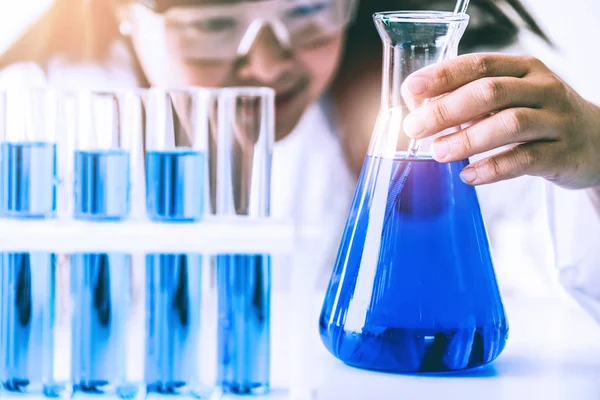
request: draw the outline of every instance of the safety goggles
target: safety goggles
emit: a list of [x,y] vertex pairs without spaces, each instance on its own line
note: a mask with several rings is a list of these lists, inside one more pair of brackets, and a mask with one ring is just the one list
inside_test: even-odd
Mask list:
[[291,49],[302,49],[315,47],[341,32],[353,18],[358,0],[273,0],[251,1],[171,0],[138,0],[155,12],[163,15],[168,43],[173,49],[192,58],[200,59],[232,59],[247,54],[259,33],[266,26],[270,27],[281,46]]

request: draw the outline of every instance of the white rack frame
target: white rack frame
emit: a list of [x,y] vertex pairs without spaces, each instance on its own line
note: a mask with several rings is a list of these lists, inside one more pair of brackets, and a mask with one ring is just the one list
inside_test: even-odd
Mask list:
[[[297,238],[303,232],[298,232],[290,221],[278,221],[267,218],[232,217],[230,218],[207,218],[201,222],[187,223],[163,223],[144,220],[133,220],[114,222],[93,222],[68,219],[24,220],[0,219],[0,251],[18,252],[23,251],[47,251],[61,253],[86,252],[148,252],[175,253],[186,252],[209,253],[253,253],[288,254],[293,253]],[[310,235],[310,230],[303,233]]]

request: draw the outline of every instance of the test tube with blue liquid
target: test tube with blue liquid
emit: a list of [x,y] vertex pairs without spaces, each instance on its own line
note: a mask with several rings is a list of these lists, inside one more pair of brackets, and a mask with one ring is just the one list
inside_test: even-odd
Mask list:
[[[48,252],[24,251],[0,253],[0,396],[69,397],[68,383],[55,379],[54,358],[56,300],[58,287],[56,271],[57,255]],[[1,111],[3,123],[0,128],[0,219],[27,220],[55,219],[57,211],[57,186],[59,182],[57,171],[57,133],[62,117],[62,95],[52,90],[39,88],[19,89],[4,90],[0,95]]]
[[[203,330],[209,329],[204,319],[207,303],[205,287],[206,269],[202,255],[194,253],[174,254],[158,254],[146,255],[146,352],[145,373],[146,387],[149,394],[158,395],[176,395],[199,399],[210,399],[217,393],[213,380],[209,379],[210,372],[200,367],[211,363],[207,361],[209,344],[204,339]],[[202,89],[168,90],[153,88],[147,92],[146,155],[146,209],[148,218],[157,223],[196,223],[204,218],[208,192],[207,165],[208,123],[208,104],[212,91]],[[211,364],[214,371],[216,360]]]
[[[218,340],[219,362],[218,379],[225,392],[247,395],[263,395],[270,391],[270,317],[271,259],[268,254],[220,254],[216,256],[219,305],[219,335]],[[270,211],[270,197],[271,165],[274,137],[274,92],[267,88],[225,88],[219,98],[218,154],[216,182],[216,216],[241,216],[251,218],[269,217]]]
[[[126,348],[130,308],[131,268],[130,255],[122,253],[73,253],[71,257],[71,286],[74,309],[72,325],[72,376],[75,395],[107,395],[125,399],[136,398],[142,391],[142,383],[132,381],[127,372]],[[142,134],[140,121],[142,117],[141,97],[132,92],[83,92],[76,95],[75,117],[76,121],[73,190],[73,219],[95,223],[115,222],[128,220],[131,209],[130,183],[131,177],[131,153],[136,145],[141,145]]]

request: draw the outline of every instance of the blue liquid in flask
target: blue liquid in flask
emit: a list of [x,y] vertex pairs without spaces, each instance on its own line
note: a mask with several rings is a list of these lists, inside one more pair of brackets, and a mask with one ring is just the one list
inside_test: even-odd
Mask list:
[[205,179],[205,153],[186,149],[168,151],[149,151],[146,156],[147,210],[150,219],[157,221],[177,222],[176,221],[188,222],[202,219],[204,211]]
[[443,372],[477,367],[493,361],[504,348],[508,333],[508,327],[493,268],[488,241],[475,189],[460,181],[459,174],[469,161],[441,164],[428,157],[390,159],[368,157],[365,161],[320,318],[320,332],[323,343],[334,356],[353,367],[392,372]]
[[[136,397],[140,392],[142,384],[128,381],[126,367],[127,363],[126,352],[128,318],[130,307],[130,255],[118,253],[76,253],[71,256],[71,288],[74,301],[74,310],[72,330],[73,349],[72,356],[72,375],[74,392],[89,395],[109,395],[127,399]],[[128,152],[116,149],[112,150],[77,151],[75,157],[74,215],[76,219],[100,222],[126,219],[130,211],[130,165]]]
[[217,271],[219,292],[219,341],[218,346],[220,363],[218,380],[226,392],[243,395],[260,395],[269,392],[270,363],[270,284],[271,260],[268,255],[253,255],[238,254],[234,255],[217,255]]
[[52,143],[38,142],[21,142],[17,143],[3,142],[0,146],[0,217],[23,218],[50,218],[54,216],[56,211],[56,187],[57,181],[56,158],[56,145]]
[[39,251],[29,253],[0,253],[1,294],[2,298],[0,302],[2,319],[0,325],[0,393],[2,389],[10,395],[43,396],[51,398],[68,397],[69,393],[66,382],[57,382],[54,378],[54,357],[61,357],[54,353],[54,335],[57,282],[56,271],[56,255]]

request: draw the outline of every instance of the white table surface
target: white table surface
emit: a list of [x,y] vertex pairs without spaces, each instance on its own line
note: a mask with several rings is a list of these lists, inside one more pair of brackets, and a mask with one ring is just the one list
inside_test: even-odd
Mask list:
[[[520,297],[507,297],[504,301],[510,326],[510,336],[505,350],[495,362],[474,371],[447,375],[394,375],[360,370],[346,366],[328,353],[318,339],[316,320],[320,306],[320,298],[314,303],[314,330],[314,341],[311,368],[312,375],[313,399],[322,400],[385,400],[390,399],[413,400],[476,400],[600,400],[600,326],[569,299],[535,299]],[[253,398],[263,400],[279,400],[288,399],[287,388],[294,370],[290,363],[290,312],[286,295],[274,293],[272,316],[272,358],[271,369],[274,394]],[[224,396],[224,399],[236,399],[236,396]]]
[[600,400],[600,326],[582,310],[568,299],[536,299],[513,297],[504,299],[510,330],[507,347],[495,362],[474,371],[448,375],[396,375],[365,371],[349,367],[329,355],[323,346],[316,346],[314,371],[316,379],[314,399],[338,400],[367,399],[371,400],[386,399],[418,400],[437,399],[517,400],[524,399],[547,400]]

